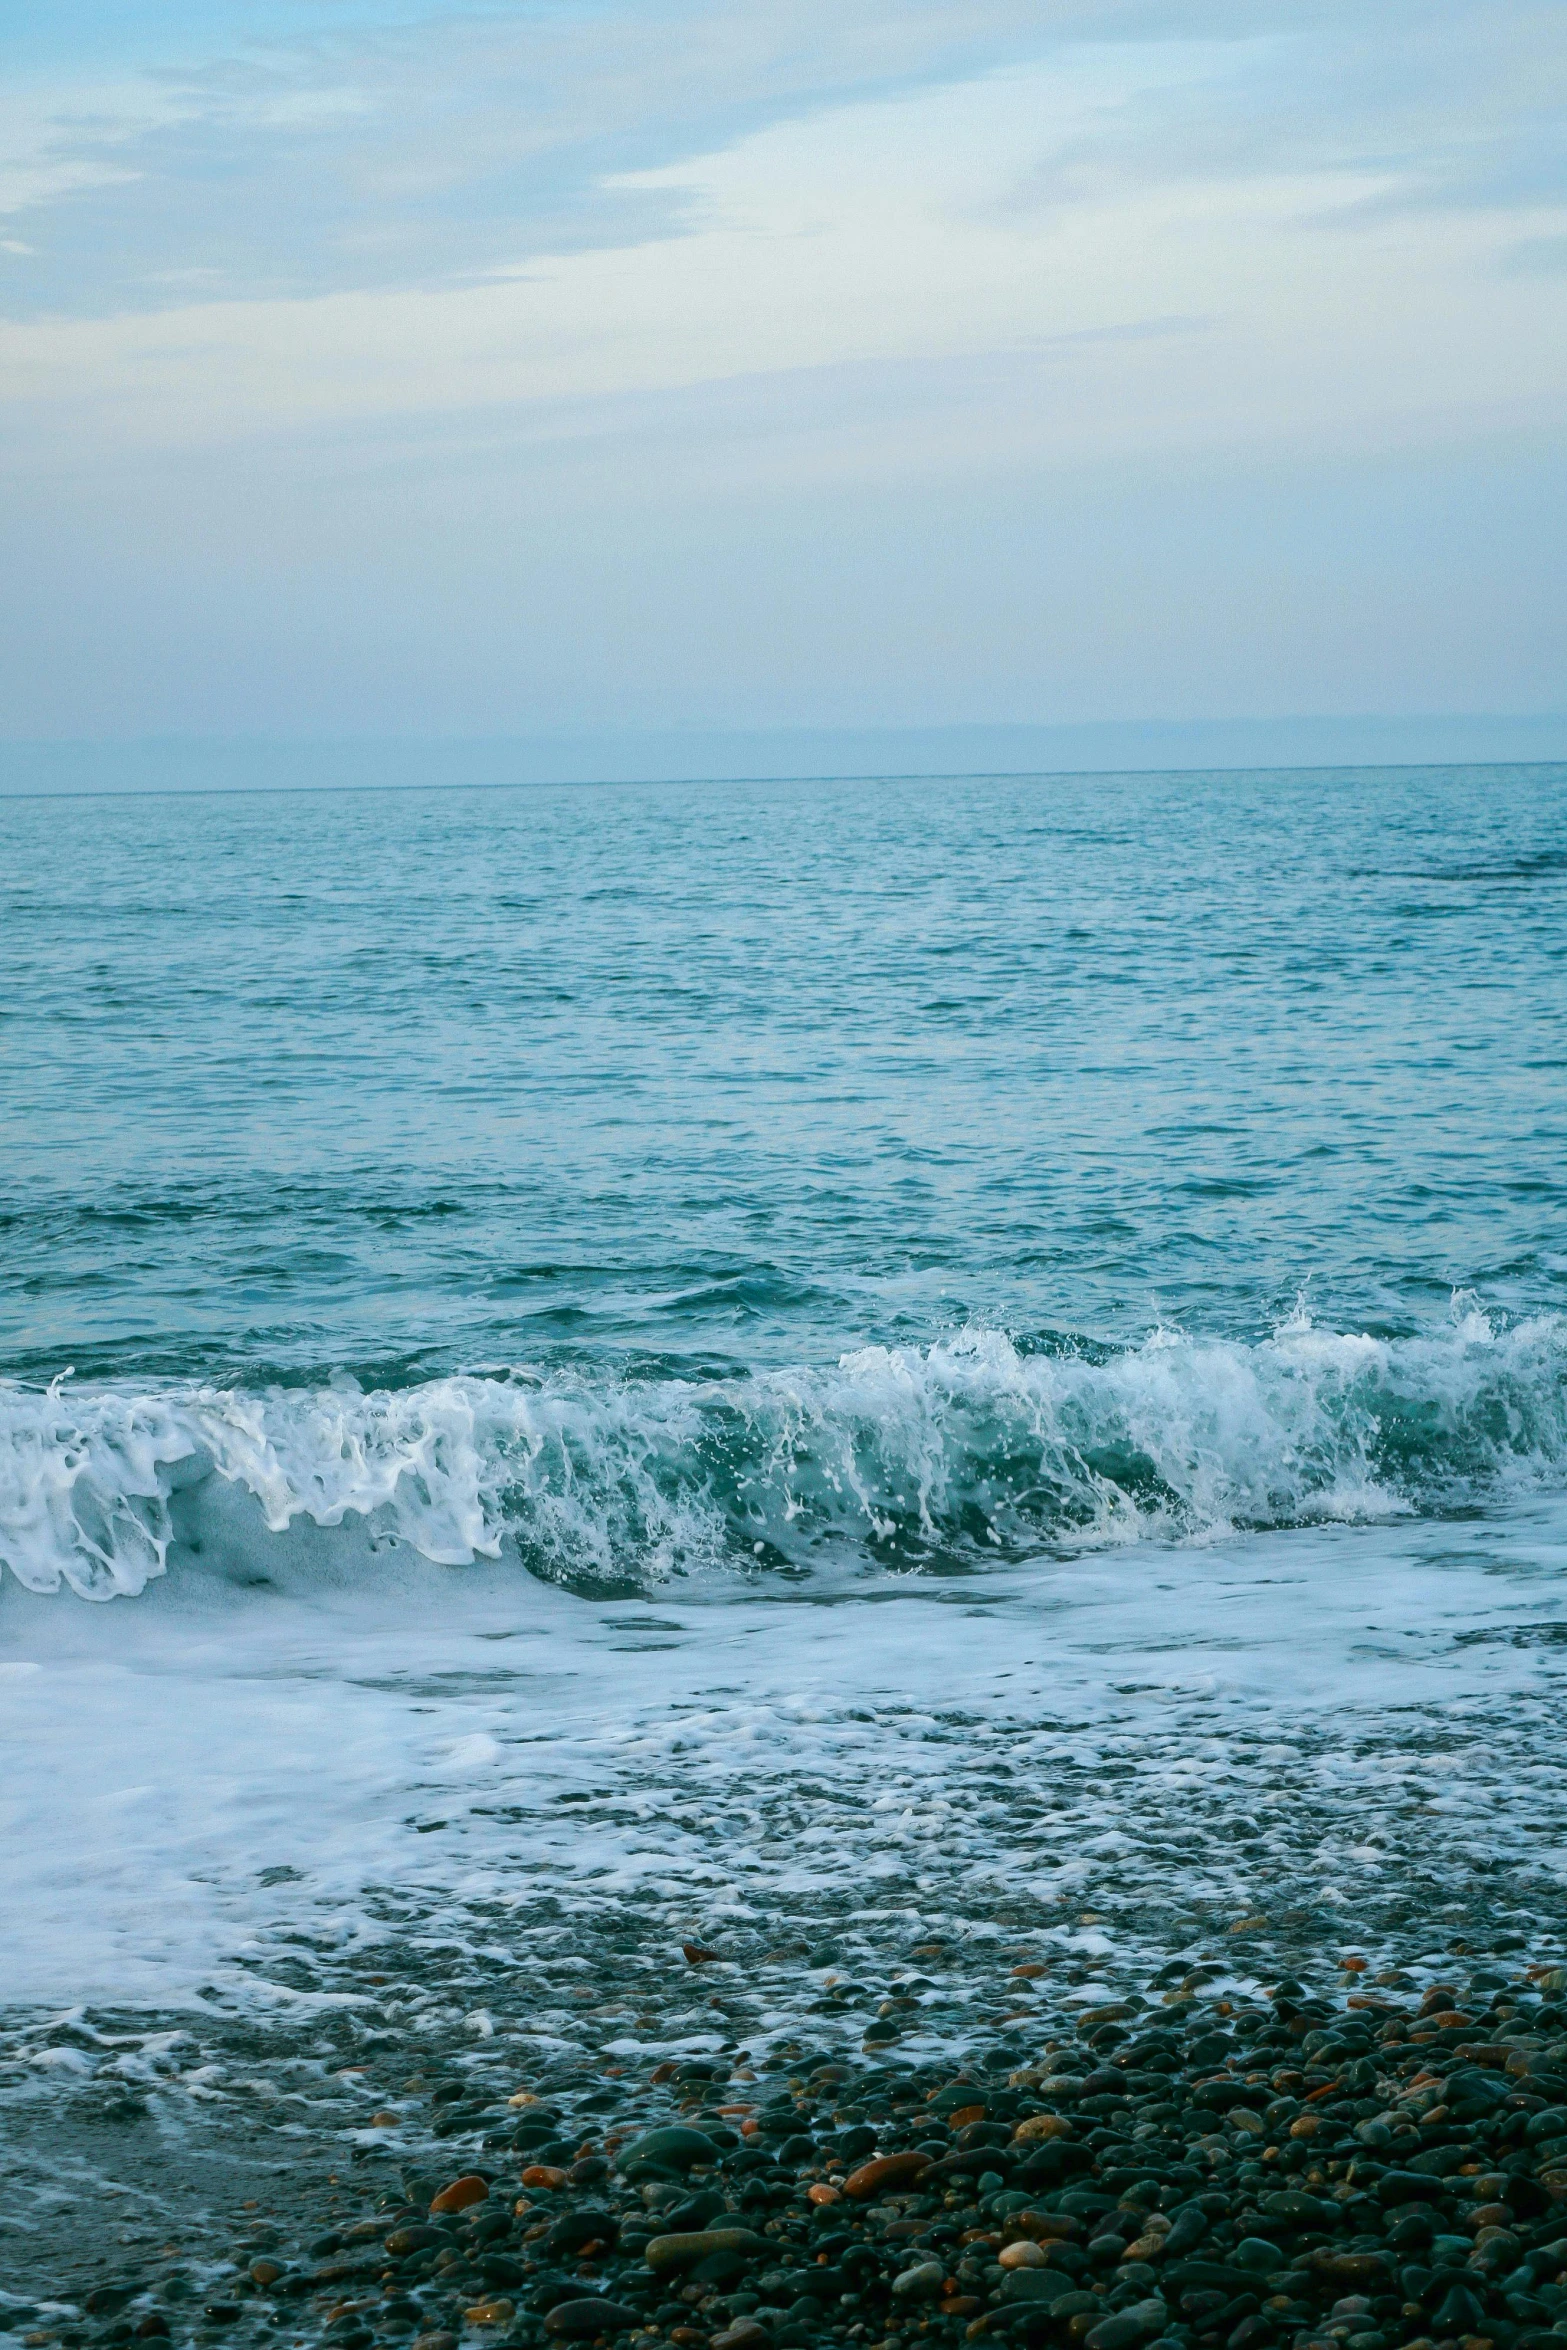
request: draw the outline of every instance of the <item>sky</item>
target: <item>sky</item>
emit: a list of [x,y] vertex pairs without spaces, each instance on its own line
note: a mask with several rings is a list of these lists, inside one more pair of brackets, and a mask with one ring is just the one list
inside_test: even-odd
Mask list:
[[1252,720],[1291,713],[1546,713],[1567,706],[1567,10],[1492,0],[698,0],[468,6],[348,0],[57,0],[0,31],[0,734],[13,738],[461,736]]

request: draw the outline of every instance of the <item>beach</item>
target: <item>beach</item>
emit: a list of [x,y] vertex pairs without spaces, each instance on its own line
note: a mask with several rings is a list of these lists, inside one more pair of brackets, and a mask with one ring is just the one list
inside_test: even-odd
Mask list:
[[[386,796],[372,863],[355,794],[302,804],[4,806],[19,994],[0,1408],[0,1828],[0,2330],[19,2343],[572,2339],[797,2344],[1030,2331],[1104,2350],[1556,2339],[1553,2137],[1567,1841],[1559,1762],[1567,1550],[1560,1097],[1547,1073],[1561,970],[1547,773],[1251,777]],[[694,2198],[704,2211],[664,2235],[750,2232],[707,2277],[646,2250]],[[639,2177],[632,2146],[693,2121],[720,2135]],[[430,2205],[467,2177],[478,2221]],[[853,2170],[910,2158],[862,2200]]]

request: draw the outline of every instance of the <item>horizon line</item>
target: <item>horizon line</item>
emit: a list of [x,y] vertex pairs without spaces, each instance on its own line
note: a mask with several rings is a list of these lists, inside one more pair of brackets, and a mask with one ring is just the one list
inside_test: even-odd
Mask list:
[[1441,771],[1468,768],[1549,770],[1567,763],[1567,712],[1404,716],[964,722],[927,726],[662,727],[478,734],[158,734],[0,739],[0,797],[9,800],[336,792],[734,784],[971,782],[1054,778]]
[[844,771],[626,776],[582,776],[305,783],[178,784],[73,786],[9,790],[0,785],[0,802],[173,797],[340,796],[379,791],[403,795],[427,791],[505,792],[518,790],[611,789],[629,790],[804,783],[917,783],[1071,781],[1112,782],[1165,776],[1203,778],[1281,775],[1359,775],[1456,772],[1471,769],[1506,771],[1567,769],[1567,758],[1473,759],[1255,763],[1105,768]]

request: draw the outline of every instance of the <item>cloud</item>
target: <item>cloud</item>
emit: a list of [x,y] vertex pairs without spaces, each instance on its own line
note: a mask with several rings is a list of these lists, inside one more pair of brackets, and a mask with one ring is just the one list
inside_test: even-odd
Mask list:
[[[1147,120],[1234,73],[1214,49],[1082,44],[1044,60],[797,112],[677,161],[603,176],[599,200],[679,230],[616,236],[426,278],[235,295],[206,274],[160,269],[157,302],[100,316],[41,315],[0,326],[0,372],[33,426],[13,439],[28,460],[83,440],[160,445],[399,426],[431,418],[565,441],[631,429],[629,402],[689,398],[702,385],[744,386],[760,462],[811,446],[820,467],[937,465],[1243,439],[1446,431],[1463,415],[1522,425],[1559,411],[1567,380],[1559,311],[1498,264],[1523,220],[1494,211],[1376,205],[1400,184],[1393,167],[1336,151],[1312,166],[1258,152],[1245,171],[1160,168],[1151,137],[1133,167],[1084,170],[1072,201],[1019,201],[1017,191],[1131,117]],[[838,403],[838,453],[825,449],[826,424],[792,423],[765,387],[793,385],[807,414]],[[1207,322],[1172,339],[1170,319]]]
[[538,256],[643,242],[678,233],[682,222],[667,198],[630,178],[817,106],[985,68],[1035,45],[1021,0],[917,0],[846,13],[815,0],[745,9],[687,0],[682,4],[435,14],[414,25],[361,29],[150,73],[138,87],[36,94],[31,102],[30,171],[5,204],[52,261],[35,303],[81,314],[157,304],[171,275],[201,269],[221,297],[274,297],[470,278]]
[[1559,674],[1561,447],[1567,444],[1567,220],[1558,141],[1567,17],[1500,0],[842,0],[498,0],[386,22],[387,0],[286,0],[291,32],[137,66],[100,52],[0,90],[0,438],[7,705],[41,726],[262,723],[309,708],[332,723],[535,723],[587,709],[775,713],[1252,707],[1269,676],[1284,708],[1467,697],[1508,707]]
[[1559,233],[1526,238],[1509,248],[1504,257],[1504,268],[1520,276],[1540,274],[1551,276],[1567,272],[1567,229]]
[[579,5],[430,10],[413,23],[357,24],[316,3],[305,12],[312,31],[105,80],[34,87],[13,99],[6,152],[24,159],[0,203],[40,264],[0,300],[79,316],[166,305],[172,287],[201,287],[212,300],[291,297],[471,280],[553,256],[646,244],[693,233],[701,219],[678,181],[679,166],[783,125],[1053,61],[1075,91],[1103,82],[1065,138],[1047,136],[995,202],[1020,210],[1070,207],[1116,184],[1352,173],[1366,181],[1365,208],[1538,204],[1567,197],[1559,133],[1567,31],[1561,10],[1499,0],[1389,0],[1374,14],[1339,0],[883,0],[579,0]]
[[[1072,140],[1108,85],[1097,55],[1077,83],[1059,62],[789,121],[636,181],[687,219],[680,237],[561,254],[476,279],[221,302],[172,286],[166,309],[82,321],[50,317],[0,326],[0,372],[13,392],[16,464],[63,462],[77,447],[189,447],[294,435],[352,435],[361,445],[412,429],[553,448],[562,464],[591,444],[675,432],[669,475],[920,475],[1125,451],[1440,436],[1464,418],[1528,426],[1567,401],[1567,338],[1556,302],[1493,266],[1507,223],[1479,216],[1396,216],[1350,241],[1338,226],[1380,183],[1353,171],[1254,176],[1239,193],[1232,181],[1107,181],[1070,207],[1018,210],[1003,199],[1043,142]],[[1146,83],[1144,53],[1120,56],[1126,88]]]

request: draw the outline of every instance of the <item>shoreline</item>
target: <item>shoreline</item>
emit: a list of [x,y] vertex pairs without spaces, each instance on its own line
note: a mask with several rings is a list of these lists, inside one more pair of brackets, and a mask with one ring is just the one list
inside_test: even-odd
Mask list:
[[[0,2333],[32,2350],[159,2344],[500,2345],[515,2350],[597,2338],[651,2350],[810,2350],[810,2345],[1036,2340],[1059,2349],[1398,2350],[1413,2344],[1552,2350],[1567,2344],[1567,1974],[1558,1961],[1479,1963],[1455,1954],[1440,1983],[1356,1960],[1248,1990],[1201,1966],[1070,2014],[1036,2011],[1025,2050],[911,2063],[887,2037],[837,2060],[793,2041],[753,2064],[744,2047],[591,2072],[484,2037],[434,2059],[404,2104],[324,2143],[303,2122],[280,2134],[189,2130],[142,2155],[147,2188],[171,2212],[183,2193],[196,2246],[109,2241],[137,2191],[68,2193],[27,2261],[9,2234]],[[71,2136],[40,2107],[38,2160],[52,2154],[65,2189]],[[1050,1963],[1022,1959],[1018,1983],[1050,1997]],[[908,1954],[916,1967],[961,1955],[930,1946]],[[676,1961],[704,1984],[714,1978],[701,1957]]]

